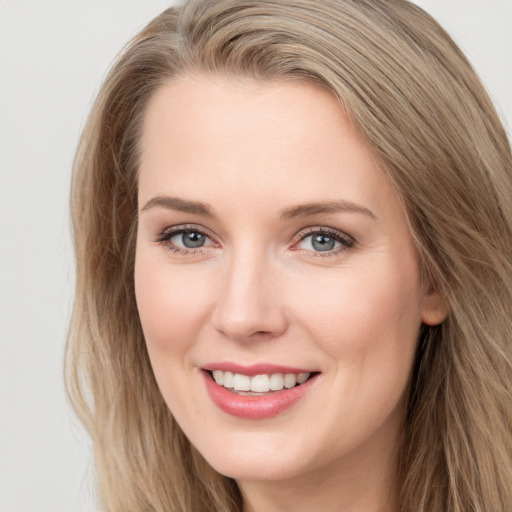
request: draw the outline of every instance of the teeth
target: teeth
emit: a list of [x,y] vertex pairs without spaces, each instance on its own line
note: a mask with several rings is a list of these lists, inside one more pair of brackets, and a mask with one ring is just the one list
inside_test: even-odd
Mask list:
[[308,373],[302,373],[297,375],[297,384],[301,384],[303,383],[309,378],[310,374]]
[[251,391],[256,392],[268,392],[270,389],[270,379],[268,375],[257,375],[251,378]]
[[290,388],[294,387],[296,384],[296,375],[294,374],[286,374],[284,378],[284,386],[289,389]]
[[214,370],[213,372],[213,376],[216,383],[220,385],[223,385],[224,381],[224,372],[223,372],[219,370]]
[[218,370],[211,372],[216,383],[228,389],[234,389],[235,391],[261,393],[267,393],[270,391],[278,391],[292,388],[305,382],[309,379],[311,373],[289,374],[284,374],[280,373],[272,374],[262,374],[251,377],[246,375]]
[[227,388],[232,388],[234,387],[233,383],[234,379],[234,377],[233,373],[229,372],[219,372],[224,374],[223,378],[223,382],[222,385]]
[[284,375],[279,373],[277,374],[272,374],[270,377],[270,389],[274,391],[282,390],[284,387]]
[[233,388],[237,391],[250,391],[251,389],[251,378],[248,376],[240,374],[234,374],[233,384]]

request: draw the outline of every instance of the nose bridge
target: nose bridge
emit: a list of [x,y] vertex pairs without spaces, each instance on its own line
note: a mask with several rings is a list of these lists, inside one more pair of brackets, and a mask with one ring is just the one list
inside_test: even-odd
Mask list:
[[253,246],[248,245],[235,249],[227,258],[220,292],[214,315],[214,323],[217,330],[229,338],[241,341],[253,339],[256,334],[267,337],[274,337],[282,333],[286,327],[286,322],[275,279],[274,263],[265,250],[257,249]]

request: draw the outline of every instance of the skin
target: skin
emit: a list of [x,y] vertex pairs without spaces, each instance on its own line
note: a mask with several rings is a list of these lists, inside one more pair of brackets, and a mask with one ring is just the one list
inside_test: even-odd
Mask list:
[[[443,300],[421,280],[417,254],[400,201],[366,143],[331,94],[311,84],[296,82],[262,82],[196,75],[168,83],[155,94],[147,110],[142,132],[139,190],[139,216],[135,271],[136,297],[151,363],[162,395],[188,438],[218,472],[236,479],[244,496],[244,511],[394,511],[393,460],[402,427],[406,392],[421,322],[433,325],[443,321],[446,311]],[[275,417],[255,420],[230,416],[218,408],[207,394],[200,368],[214,361],[231,361],[239,364],[272,363],[320,371],[317,382],[299,402]],[[186,251],[179,233],[161,240],[167,229],[184,225],[207,235],[205,246]],[[320,251],[312,245],[311,231],[336,230],[341,240],[332,250]],[[304,211],[299,215],[282,216],[299,205],[344,201],[344,208],[333,211]],[[163,205],[156,198],[170,197],[207,204],[211,216],[197,210],[183,211],[176,203]]]

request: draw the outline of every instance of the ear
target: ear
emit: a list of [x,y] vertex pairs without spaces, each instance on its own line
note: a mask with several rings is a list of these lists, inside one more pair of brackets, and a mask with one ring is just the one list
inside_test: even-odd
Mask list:
[[430,289],[423,298],[421,317],[423,323],[430,326],[434,326],[440,324],[446,319],[448,312],[448,304],[445,298],[437,291],[430,287]]

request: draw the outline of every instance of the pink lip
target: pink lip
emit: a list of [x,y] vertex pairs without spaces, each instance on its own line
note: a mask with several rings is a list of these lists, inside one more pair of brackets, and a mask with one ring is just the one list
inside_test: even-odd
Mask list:
[[[209,372],[203,370],[202,373],[208,393],[213,402],[223,411],[233,416],[242,418],[253,419],[260,419],[269,418],[278,415],[292,406],[297,402],[315,385],[318,375],[315,375],[303,384],[292,388],[270,393],[268,395],[256,396],[239,395],[215,383]],[[277,371],[273,369],[270,373],[302,373],[304,372],[287,371]],[[270,372],[264,371],[251,374],[254,375]],[[246,374],[245,371],[238,372]]]
[[241,365],[229,362],[216,362],[218,363],[205,364],[202,368],[206,370],[220,370],[225,372],[228,371],[233,373],[237,373],[249,376],[256,376],[254,375],[281,373],[285,374],[288,373],[293,373],[297,374],[302,373],[311,373],[315,370],[307,369],[303,369],[292,367],[279,365],[265,364],[257,364],[246,366]]

